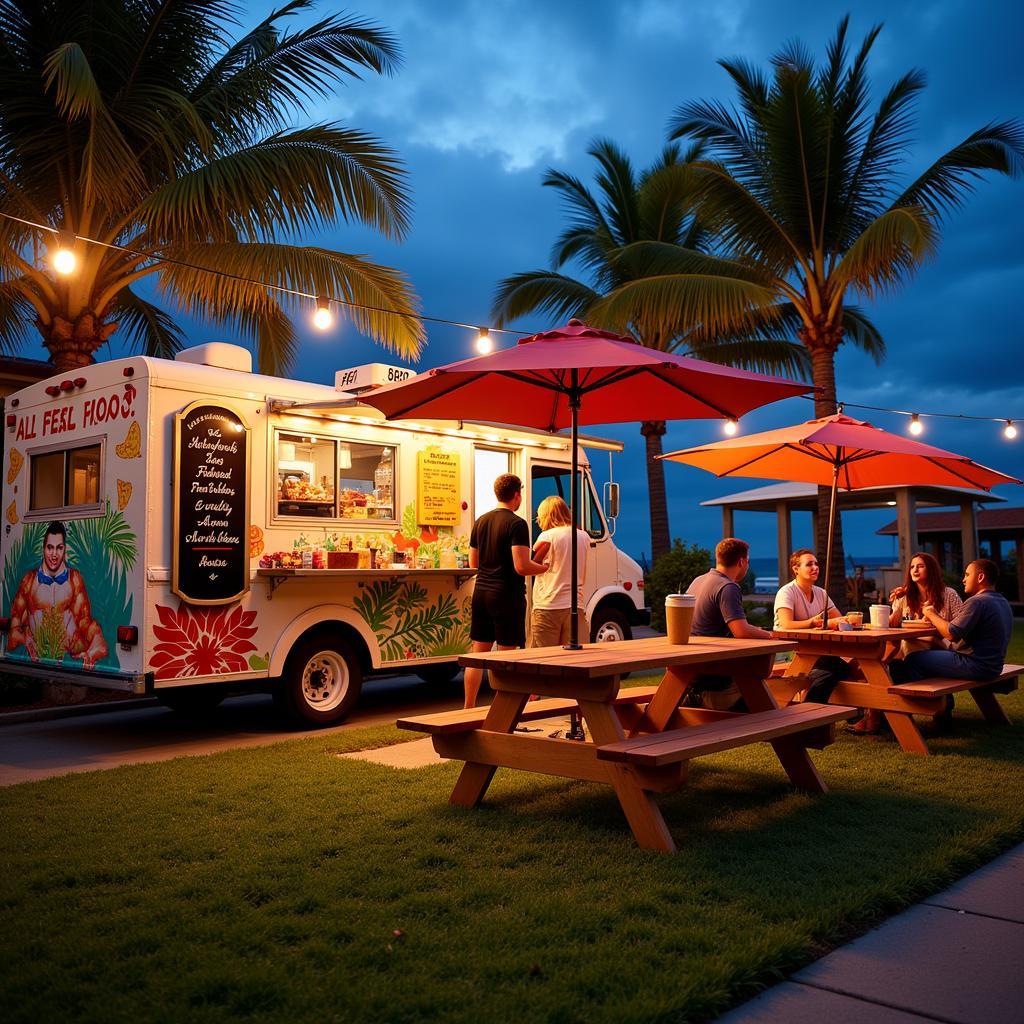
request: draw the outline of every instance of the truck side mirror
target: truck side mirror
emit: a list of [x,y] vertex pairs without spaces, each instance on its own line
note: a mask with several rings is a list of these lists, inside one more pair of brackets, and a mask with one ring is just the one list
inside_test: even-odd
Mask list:
[[606,518],[611,519],[616,519],[620,511],[620,485],[616,482],[609,481],[604,484],[604,501]]

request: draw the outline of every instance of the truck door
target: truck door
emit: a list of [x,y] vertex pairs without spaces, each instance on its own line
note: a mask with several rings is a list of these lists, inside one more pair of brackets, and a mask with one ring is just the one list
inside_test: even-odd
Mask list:
[[[584,588],[584,601],[589,601],[590,595],[599,587],[613,582],[617,570],[614,546],[609,542],[610,538],[595,494],[589,472],[582,470],[580,474],[582,496],[578,508],[579,525],[591,538],[587,562],[586,578]],[[558,495],[569,505],[571,472],[568,466],[533,463],[531,467],[531,523],[534,539],[541,531],[536,521],[537,510],[542,500],[551,495]]]

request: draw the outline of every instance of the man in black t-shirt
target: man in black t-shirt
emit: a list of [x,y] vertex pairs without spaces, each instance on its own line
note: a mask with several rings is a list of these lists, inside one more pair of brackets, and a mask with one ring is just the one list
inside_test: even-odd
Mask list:
[[[478,569],[472,602],[470,635],[473,653],[484,653],[496,646],[500,651],[525,646],[526,594],[524,577],[543,574],[549,566],[531,560],[528,522],[515,514],[522,502],[522,485],[519,478],[511,474],[503,474],[496,479],[494,486],[498,507],[478,518],[473,527],[470,542],[470,567]],[[468,668],[464,671],[465,708],[475,707],[482,678],[482,669]]]

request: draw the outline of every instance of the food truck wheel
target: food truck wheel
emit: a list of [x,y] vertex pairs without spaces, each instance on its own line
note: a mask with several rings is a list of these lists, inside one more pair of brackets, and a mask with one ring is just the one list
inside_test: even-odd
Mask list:
[[160,703],[179,714],[195,716],[210,712],[222,702],[227,694],[227,690],[222,686],[208,684],[158,689],[154,692]]
[[282,681],[284,701],[288,713],[294,722],[303,725],[329,725],[343,719],[358,701],[362,684],[362,672],[358,661],[347,644],[336,638],[322,634],[305,639],[293,649],[288,659]]
[[416,675],[426,683],[439,686],[449,683],[458,675],[461,669],[457,662],[427,665],[416,670]]
[[613,607],[598,608],[591,625],[591,643],[629,640],[632,639],[632,632],[628,620],[622,612]]

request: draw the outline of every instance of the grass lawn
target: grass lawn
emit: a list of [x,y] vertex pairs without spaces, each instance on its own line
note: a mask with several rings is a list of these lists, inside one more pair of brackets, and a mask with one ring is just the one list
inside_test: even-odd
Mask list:
[[[932,758],[907,757],[891,740],[841,738],[815,758],[832,790],[825,798],[792,791],[767,745],[699,760],[684,791],[659,799],[681,850],[675,857],[638,851],[610,788],[499,771],[483,808],[465,811],[446,804],[457,766],[400,771],[332,756],[337,751],[409,738],[388,728],[300,739],[270,747],[64,777],[0,790],[0,988],[6,1021],[443,1021],[676,1022],[706,1020],[895,910],[936,890],[1024,837],[1024,694],[1003,699],[1017,727],[989,728],[961,697],[953,733],[931,740]],[[1008,661],[1024,662],[1024,626],[1018,625]]]

